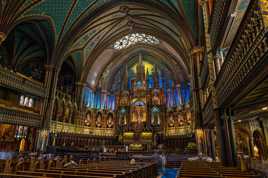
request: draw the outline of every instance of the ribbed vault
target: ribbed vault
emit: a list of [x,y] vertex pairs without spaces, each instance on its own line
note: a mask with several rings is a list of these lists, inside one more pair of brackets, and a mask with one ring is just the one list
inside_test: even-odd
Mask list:
[[173,56],[171,52],[165,50],[163,44],[157,46],[153,46],[143,45],[139,44],[122,51],[118,51],[111,49],[106,50],[98,57],[96,61],[93,65],[90,71],[87,80],[87,84],[88,82],[93,89],[98,82],[103,73],[109,71],[108,76],[105,82],[105,87],[110,88],[113,78],[117,71],[126,65],[127,62],[138,55],[140,52],[144,55],[149,55],[153,57],[154,62],[160,63],[166,66],[172,74],[173,81],[180,81],[189,80],[189,75],[187,67],[179,57],[179,59],[175,56]]
[[[3,23],[0,30],[3,35],[1,40],[5,39],[19,23],[29,21],[33,18],[40,19],[46,19],[49,25],[43,23],[36,28],[42,30],[45,26],[48,30],[41,33],[40,38],[48,39],[50,41],[44,45],[47,60],[46,64],[54,66],[59,74],[63,63],[68,57],[72,56],[74,60],[74,64],[76,72],[76,82],[88,83],[90,87],[91,76],[95,77],[95,84],[96,86],[100,77],[107,67],[112,67],[116,71],[124,62],[128,57],[127,53],[134,53],[140,50],[149,53],[159,59],[164,60],[165,65],[169,66],[176,80],[180,80],[189,78],[190,64],[190,51],[195,44],[198,28],[195,28],[196,20],[197,4],[197,0],[94,0],[90,1],[82,0],[38,0],[34,1],[27,0],[23,1],[7,1],[1,4],[0,13],[9,15],[7,16],[1,16],[0,19]],[[159,46],[142,46],[137,45],[125,50],[117,51],[111,47],[117,40],[130,33],[143,33],[154,36],[160,40]]]
[[[189,28],[185,20],[168,11],[157,3],[148,4],[141,1],[117,1],[119,2],[109,4],[111,6],[105,6],[91,14],[86,15],[83,17],[66,33],[57,47],[57,52],[54,57],[58,59],[63,59],[73,53],[79,51],[82,55],[82,65],[80,82],[93,82],[95,87],[101,74],[109,64],[115,60],[120,60],[120,56],[126,55],[128,49],[118,51],[112,48],[115,41],[130,33],[144,33],[154,36],[160,40],[161,44],[155,47],[148,47],[149,51],[161,56],[166,60],[165,63],[172,67],[172,70],[183,70],[183,72],[179,71],[185,76],[189,75],[189,52],[194,43],[194,41]],[[57,59],[58,65],[61,65],[62,61]],[[93,76],[95,77],[94,82],[93,79],[89,80]],[[176,74],[176,78],[181,74]],[[119,61],[116,65],[120,65]],[[147,48],[145,45],[143,49]]]

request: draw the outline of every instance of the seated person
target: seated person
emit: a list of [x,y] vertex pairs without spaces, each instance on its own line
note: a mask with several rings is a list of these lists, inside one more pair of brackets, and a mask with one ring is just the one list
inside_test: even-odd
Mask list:
[[21,155],[23,154],[19,155],[17,163],[15,169],[18,170],[23,170],[23,165],[25,161],[23,155]]
[[36,158],[36,154],[35,153],[31,153],[30,155],[29,153],[30,158],[30,162],[29,169],[30,171],[34,171],[36,169],[39,162],[38,161]]
[[49,154],[47,157],[48,161],[47,165],[47,169],[51,169],[52,167],[56,167],[56,163],[55,163],[53,155]]
[[12,173],[12,159],[9,159],[5,161],[4,173]]
[[132,158],[130,161],[130,164],[133,165],[136,163],[135,159]]
[[45,155],[40,154],[38,158],[38,159],[37,163],[38,161],[37,165],[38,164],[37,168],[39,165],[39,169],[45,169]]
[[72,154],[70,157],[70,161],[69,162],[64,164],[64,168],[71,168],[78,167],[78,165],[74,160]]

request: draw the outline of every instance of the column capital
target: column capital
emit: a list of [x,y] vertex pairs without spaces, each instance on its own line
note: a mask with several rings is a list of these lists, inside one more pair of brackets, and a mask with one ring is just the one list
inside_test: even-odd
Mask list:
[[195,54],[204,52],[204,47],[193,47],[191,50],[191,55],[195,55]]
[[77,82],[75,83],[78,87],[79,86],[85,87],[87,84],[88,83],[82,82]]
[[199,0],[199,4],[202,6],[206,4],[207,2],[207,0]]
[[44,65],[45,70],[47,71],[51,71],[55,69],[55,66],[53,65]]

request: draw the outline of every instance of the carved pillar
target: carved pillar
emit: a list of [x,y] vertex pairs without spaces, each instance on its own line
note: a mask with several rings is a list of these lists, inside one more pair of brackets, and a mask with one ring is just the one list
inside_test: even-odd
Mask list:
[[218,74],[220,70],[220,60],[218,56],[216,55],[214,59],[215,70],[216,74]]
[[48,104],[48,101],[50,89],[51,81],[53,74],[54,67],[51,65],[45,65],[45,79],[44,88],[46,89],[45,94],[45,96],[41,110],[41,115],[43,116],[43,120],[45,120],[45,111]]
[[37,151],[44,152],[46,151],[46,148],[48,144],[49,136],[49,130],[45,129],[41,129],[43,130],[38,130],[38,137],[36,149]]
[[266,139],[265,138],[266,141],[266,145],[268,149],[268,119],[264,119],[262,120],[263,124],[264,132],[264,136]]
[[38,137],[37,142],[36,149],[40,151],[45,151],[48,143],[49,135],[49,130],[50,120],[52,119],[53,113],[54,103],[56,83],[57,82],[56,73],[54,66],[50,65],[46,65],[45,68],[46,71],[45,76],[45,81],[44,86],[46,90],[45,96],[42,107],[41,111],[42,119],[42,125],[40,129],[39,131],[38,129]]
[[204,151],[203,147],[204,139],[204,130],[200,129],[196,129],[196,134],[195,132],[196,138],[197,147],[198,151],[198,155],[203,155]]
[[193,78],[192,79],[192,90],[193,92],[194,116],[196,123],[195,121],[195,126],[198,128],[202,127],[202,113],[201,108],[200,93],[201,91],[199,87],[199,79],[198,75],[199,73],[198,68],[198,64],[200,61],[202,57],[203,49],[201,48],[194,48],[192,51],[192,72],[191,70]]
[[75,101],[77,102],[78,109],[79,111],[82,110],[83,106],[83,100],[84,92],[84,88],[86,85],[86,84],[81,82],[77,82],[76,85]]
[[217,121],[217,126],[216,124],[217,130],[217,139],[221,148],[221,160],[225,166],[236,166],[237,160],[236,156],[235,139],[234,128],[232,115],[230,111],[228,110],[219,110],[218,113],[216,123]]
[[216,157],[216,135],[214,133],[214,129],[212,129],[211,131],[210,129],[211,143],[211,156],[215,161]]
[[[54,103],[52,103],[52,98],[54,99],[55,97],[55,93],[53,97],[52,96],[51,93],[52,95],[53,88],[56,88],[56,85],[53,81],[55,80],[56,76],[55,77],[56,72],[54,66],[50,65],[46,65],[45,68],[46,72],[45,77],[45,82],[44,86],[46,90],[46,92],[41,114],[43,115],[43,122],[42,127],[46,129],[49,128],[49,123],[52,118],[53,109]],[[51,110],[51,114],[48,115],[49,108]]]
[[206,132],[206,136],[207,142],[206,140],[207,146],[207,155],[212,158],[215,159],[215,145],[213,137],[213,130],[211,129],[207,129],[205,130]]
[[215,70],[213,62],[213,57],[210,38],[209,29],[209,25],[207,13],[207,0],[202,0],[201,3],[201,7],[202,7],[204,23],[205,37],[206,48],[206,52],[208,59],[208,71],[209,75],[208,80],[209,80],[208,85],[209,92],[212,93],[213,107],[214,108],[218,107],[217,106],[217,103],[215,89],[214,85],[215,79]]
[[203,145],[204,143],[203,153],[205,156],[209,156],[209,141],[208,136],[209,132],[208,134],[209,130],[208,129],[204,129],[204,141]]

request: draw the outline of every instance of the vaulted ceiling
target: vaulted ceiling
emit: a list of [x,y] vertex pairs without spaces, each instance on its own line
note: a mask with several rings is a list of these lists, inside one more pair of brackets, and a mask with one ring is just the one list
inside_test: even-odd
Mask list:
[[[173,70],[178,69],[177,78],[184,79],[189,78],[190,68],[190,50],[195,44],[198,31],[196,26],[197,22],[197,0],[15,0],[7,1],[1,1],[0,12],[2,15],[0,17],[0,31],[8,36],[15,27],[19,24],[26,21],[41,20],[46,21],[47,30],[44,34],[50,38],[48,43],[48,62],[59,69],[66,58],[72,56],[78,76],[78,80],[90,84],[93,80],[96,85],[101,75],[107,67],[113,64],[120,66],[123,59],[127,59],[126,55],[130,55],[141,50],[156,56],[161,56],[165,63],[170,66],[174,66]],[[160,40],[160,44],[156,46],[135,45],[128,49],[122,50],[118,50],[111,48],[115,41],[128,34],[137,32],[149,34],[154,36]]]

